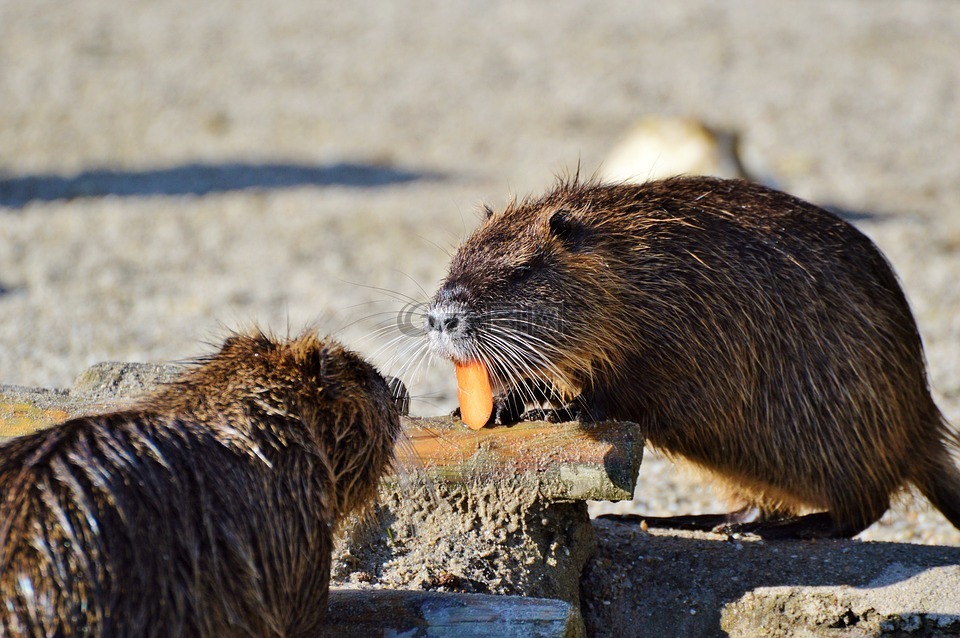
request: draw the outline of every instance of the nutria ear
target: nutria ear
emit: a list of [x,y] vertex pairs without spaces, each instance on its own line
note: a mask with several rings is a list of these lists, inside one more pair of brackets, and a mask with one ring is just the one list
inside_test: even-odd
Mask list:
[[559,209],[550,216],[549,225],[551,234],[558,239],[568,247],[571,248],[575,247],[582,241],[584,233],[584,228],[582,223],[574,217],[570,211],[565,209]]
[[325,371],[329,362],[329,354],[325,345],[316,343],[310,345],[302,355],[302,372],[306,375],[318,379],[323,379]]

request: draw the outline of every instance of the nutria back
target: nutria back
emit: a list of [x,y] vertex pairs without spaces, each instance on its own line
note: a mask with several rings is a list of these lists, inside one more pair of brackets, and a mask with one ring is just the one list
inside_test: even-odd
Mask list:
[[373,367],[338,344],[309,334],[285,342],[260,334],[231,336],[220,350],[173,383],[126,411],[77,419],[13,441],[0,448],[0,597],[0,635],[315,636],[326,609],[332,535],[344,516],[372,501],[379,476],[389,465],[400,422],[387,385]]
[[892,269],[875,245],[853,226],[826,211],[784,193],[744,181],[707,178],[676,178],[639,185],[604,185],[565,181],[543,197],[528,199],[493,213],[457,252],[428,312],[428,341],[434,353],[457,361],[484,360],[500,393],[516,388],[533,396],[537,382],[548,381],[563,400],[575,400],[585,418],[635,420],[655,447],[717,473],[740,499],[770,518],[821,510],[830,513],[830,535],[852,535],[881,517],[895,491],[911,480],[960,527],[960,481],[947,447],[957,448],[957,435],[948,429],[930,395],[921,342],[913,316]]

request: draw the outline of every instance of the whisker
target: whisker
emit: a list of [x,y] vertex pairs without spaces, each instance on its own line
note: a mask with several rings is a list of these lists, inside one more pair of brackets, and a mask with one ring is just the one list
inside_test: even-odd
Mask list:
[[[524,350],[494,334],[488,333],[484,335],[489,341],[478,339],[485,347],[486,356],[494,363],[491,367],[499,385],[505,388],[512,388],[518,391],[522,399],[533,404],[539,403],[535,388],[531,385],[530,380],[539,378],[544,375],[538,373],[536,363],[531,364],[527,357],[531,353]],[[504,372],[508,378],[501,378],[500,370]]]
[[396,301],[401,301],[409,303],[424,303],[424,298],[419,299],[398,291],[386,288],[340,279],[341,282],[351,285],[386,294]]

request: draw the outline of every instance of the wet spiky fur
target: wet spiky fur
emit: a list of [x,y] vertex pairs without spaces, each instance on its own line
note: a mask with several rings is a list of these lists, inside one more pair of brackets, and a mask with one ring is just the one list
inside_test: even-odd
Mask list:
[[[743,181],[684,177],[638,185],[603,185],[567,180],[542,197],[513,203],[493,213],[459,249],[431,307],[430,349],[442,357],[485,360],[500,391],[513,387],[534,395],[532,380],[549,381],[567,400],[578,393],[586,416],[637,421],[653,446],[718,474],[741,499],[768,517],[794,515],[807,510],[829,511],[833,536],[853,535],[881,517],[895,492],[911,481],[960,528],[960,475],[949,456],[959,443],[930,397],[921,342],[914,319],[892,269],[872,242],[849,224],[820,208],[783,193]],[[454,316],[456,329],[436,329]]]
[[325,613],[333,532],[345,515],[374,499],[377,480],[390,463],[400,421],[386,384],[373,367],[339,345],[310,333],[285,342],[258,333],[230,337],[219,351],[152,396],[125,411],[76,419],[0,446],[0,635],[34,635],[227,636],[314,636]]

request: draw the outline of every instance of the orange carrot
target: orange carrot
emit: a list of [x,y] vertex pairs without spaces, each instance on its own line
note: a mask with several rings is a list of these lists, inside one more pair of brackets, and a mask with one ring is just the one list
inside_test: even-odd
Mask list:
[[455,364],[458,387],[458,398],[462,420],[472,429],[477,430],[483,428],[489,419],[493,409],[493,399],[489,376],[485,365],[479,361],[474,361],[464,364]]

